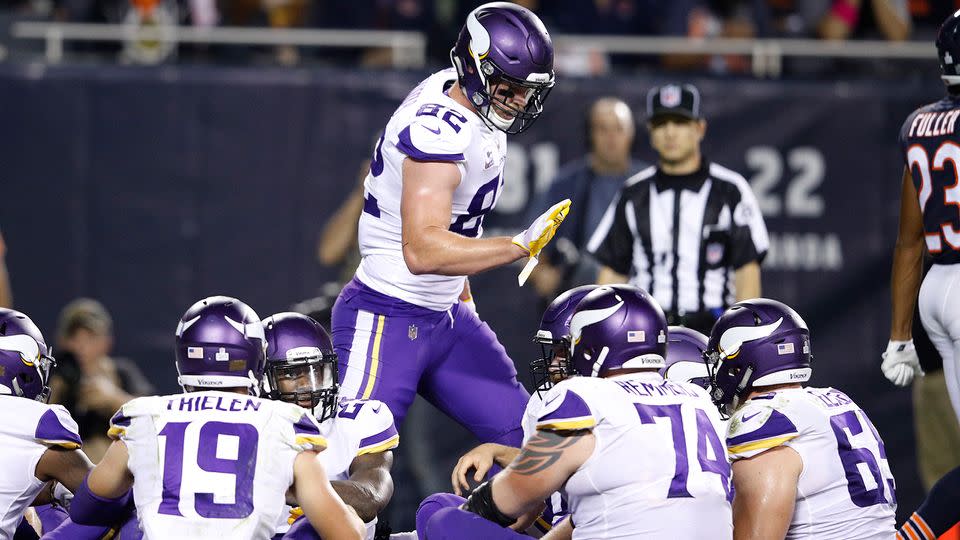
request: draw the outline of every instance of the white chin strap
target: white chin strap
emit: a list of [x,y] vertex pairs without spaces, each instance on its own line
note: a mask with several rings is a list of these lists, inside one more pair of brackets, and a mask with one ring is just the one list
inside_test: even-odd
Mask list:
[[[485,117],[498,128],[502,130],[505,130],[511,127],[515,121],[515,118],[508,119],[502,118],[496,111],[496,107],[491,103],[487,105],[487,110]],[[491,95],[491,100],[493,99]]]
[[960,76],[956,76],[942,75],[941,78],[946,85],[949,86],[960,85]]

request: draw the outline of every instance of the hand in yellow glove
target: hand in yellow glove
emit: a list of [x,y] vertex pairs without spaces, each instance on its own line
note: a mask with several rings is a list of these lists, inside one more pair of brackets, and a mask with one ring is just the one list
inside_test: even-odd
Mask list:
[[294,507],[290,509],[288,520],[287,519],[288,524],[292,526],[296,520],[304,515],[304,512],[301,507],[297,506],[299,507]]
[[541,251],[553,237],[556,231],[569,212],[571,201],[567,199],[556,204],[542,214],[524,231],[512,238],[513,243],[529,252],[529,261],[518,278],[521,287],[538,262],[538,257]]

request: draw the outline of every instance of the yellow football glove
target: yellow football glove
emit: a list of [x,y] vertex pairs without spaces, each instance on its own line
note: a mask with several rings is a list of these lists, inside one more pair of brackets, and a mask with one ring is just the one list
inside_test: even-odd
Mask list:
[[528,262],[518,277],[518,281],[521,287],[538,262],[538,257],[541,251],[553,237],[560,225],[568,214],[571,202],[569,198],[556,204],[542,214],[524,231],[512,238],[513,243],[529,252]]
[[288,520],[287,519],[288,524],[292,526],[296,520],[300,517],[304,515],[302,508],[298,506],[299,507],[294,507],[290,509]]

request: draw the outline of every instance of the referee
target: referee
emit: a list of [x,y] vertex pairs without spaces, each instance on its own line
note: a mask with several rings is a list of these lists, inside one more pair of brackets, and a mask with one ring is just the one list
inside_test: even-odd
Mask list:
[[702,117],[700,92],[691,84],[668,84],[650,91],[647,98],[648,129],[652,146],[658,154],[658,163],[629,178],[607,210],[587,246],[602,266],[598,275],[599,284],[629,282],[651,293],[663,308],[671,325],[683,325],[708,334],[718,316],[733,302],[760,296],[760,264],[769,246],[767,230],[753,194],[746,180],[739,174],[708,160],[701,155],[700,145],[706,131],[706,122]]

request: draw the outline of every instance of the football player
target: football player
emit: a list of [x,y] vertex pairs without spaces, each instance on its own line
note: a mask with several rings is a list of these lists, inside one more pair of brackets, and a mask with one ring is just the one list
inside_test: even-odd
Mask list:
[[[388,503],[394,489],[390,471],[393,459],[392,449],[397,447],[399,439],[390,411],[382,402],[371,400],[337,400],[337,358],[328,334],[321,324],[309,317],[298,313],[280,313],[263,320],[267,349],[267,358],[264,389],[268,398],[294,403],[313,412],[320,425],[320,435],[326,439],[328,446],[319,456],[334,489],[346,504],[354,508],[366,525],[366,540],[373,540],[377,515]],[[277,533],[286,532],[289,526],[285,518]],[[295,508],[294,516],[303,513]]]
[[553,235],[568,212],[569,200],[556,204],[516,237],[481,238],[483,221],[503,191],[507,133],[520,133],[540,116],[545,99],[554,83],[552,42],[543,24],[530,10],[508,2],[484,4],[470,13],[450,56],[454,67],[435,73],[411,91],[388,122],[375,148],[365,186],[365,198],[358,231],[361,260],[354,278],[341,292],[332,312],[332,331],[340,365],[341,396],[351,399],[377,399],[387,404],[400,426],[417,392],[484,441],[519,447],[522,437],[518,421],[530,396],[517,380],[514,365],[490,328],[475,314],[466,276],[536,256]]
[[[525,442],[534,434],[538,413],[542,403],[541,398],[553,385],[572,375],[568,359],[570,347],[570,321],[577,305],[588,293],[596,289],[597,285],[584,285],[566,291],[553,300],[545,310],[534,339],[541,347],[541,357],[530,364],[531,374],[537,391],[531,395],[521,420]],[[453,471],[451,477],[455,498],[443,493],[424,499],[417,514],[418,531],[422,534],[424,525],[432,514],[443,507],[457,506],[465,501],[459,496],[470,487],[468,477],[473,470],[472,478],[476,482],[482,480],[494,466],[507,467],[520,452],[520,448],[494,443],[486,443],[478,446],[460,458]],[[569,513],[565,499],[559,492],[550,495],[544,512],[527,532],[530,536],[538,537],[544,534]]]
[[[921,107],[907,117],[900,130],[900,144],[905,165],[903,170],[898,237],[894,251],[891,281],[892,312],[890,337],[881,366],[884,375],[895,384],[905,387],[922,372],[912,338],[913,314],[918,301],[921,322],[942,359],[946,385],[955,412],[960,419],[960,360],[960,312],[952,308],[960,304],[960,293],[955,285],[960,276],[960,190],[960,134],[956,131],[960,106],[960,10],[949,17],[940,28],[936,42],[942,77],[948,94],[940,100]],[[934,264],[921,282],[923,258],[928,252]]]
[[707,350],[708,337],[696,330],[681,326],[670,326],[668,330],[668,345],[665,365],[660,374],[667,380],[679,380],[693,383],[705,389],[709,388],[710,381],[709,372],[703,360],[703,353]]
[[65,498],[64,488],[70,492],[76,491],[93,465],[83,452],[77,424],[66,409],[60,405],[48,405],[50,371],[55,364],[51,351],[38,328],[24,313],[0,307],[0,447],[3,453],[3,469],[0,475],[0,540],[11,539],[26,510],[33,504],[42,504]]
[[557,537],[569,536],[575,526],[577,538],[652,538],[731,539],[730,468],[723,448],[720,417],[704,390],[687,382],[664,380],[657,370],[664,368],[668,326],[662,310],[646,292],[625,284],[597,288],[578,303],[571,321],[571,364],[576,375],[557,384],[547,392],[537,420],[536,431],[509,467],[473,491],[463,508],[446,508],[435,513],[425,526],[429,540],[520,537],[507,526],[518,527],[536,515],[544,497],[562,487],[570,503],[571,515],[550,532]]
[[770,299],[753,299],[734,304],[720,318],[712,329],[706,354],[712,374],[712,399],[725,411],[731,413],[726,444],[733,466],[735,494],[733,505],[734,531],[736,540],[762,538],[815,538],[824,540],[891,539],[895,532],[895,486],[881,437],[863,410],[839,389],[804,387],[811,376],[811,347],[808,326],[792,308]]
[[76,500],[90,500],[109,505],[132,490],[145,538],[268,538],[273,535],[288,495],[302,507],[316,531],[327,539],[361,539],[364,533],[363,523],[352,508],[344,504],[330,484],[317,453],[327,445],[312,414],[296,405],[257,398],[265,362],[265,342],[262,321],[250,307],[234,298],[217,296],[198,301],[185,312],[176,330],[176,364],[184,394],[136,398],[123,406],[111,420],[110,436],[115,439],[102,460],[88,476],[69,511],[73,521],[83,524],[97,524],[98,516],[86,505],[79,509]]
[[960,498],[960,468],[955,468],[949,472],[936,482],[921,505],[911,516],[898,532],[896,540],[935,540],[946,533],[960,522],[960,507],[957,503]]

